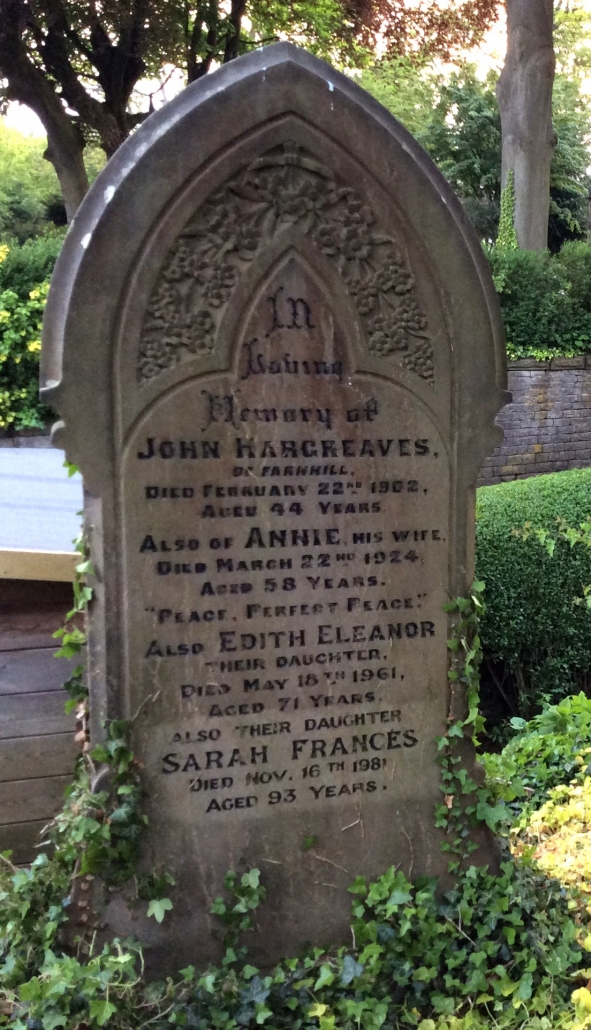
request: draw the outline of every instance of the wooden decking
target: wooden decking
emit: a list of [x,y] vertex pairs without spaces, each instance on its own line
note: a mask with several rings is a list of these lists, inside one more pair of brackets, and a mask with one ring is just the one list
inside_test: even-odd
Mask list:
[[21,864],[34,858],[39,832],[61,806],[65,787],[71,779],[75,761],[74,716],[65,716],[64,707],[67,696],[62,687],[75,663],[53,657],[59,643],[51,636],[63,623],[72,601],[71,583],[24,580],[0,579],[0,851],[12,849],[14,862]]

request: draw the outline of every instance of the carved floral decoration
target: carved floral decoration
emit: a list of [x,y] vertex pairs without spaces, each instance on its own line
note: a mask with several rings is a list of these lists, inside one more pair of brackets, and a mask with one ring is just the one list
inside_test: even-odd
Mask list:
[[307,237],[338,269],[367,333],[370,350],[382,356],[398,354],[405,366],[432,385],[434,381],[433,355],[425,318],[414,295],[415,281],[398,241],[380,232],[373,213],[352,188],[338,184],[330,170],[293,144],[285,144],[255,161],[210,198],[186,227],[169,254],[151,296],[143,328],[138,369],[140,383],[145,383],[188,356],[211,354],[221,316],[240,277],[259,250],[286,227],[292,227]]

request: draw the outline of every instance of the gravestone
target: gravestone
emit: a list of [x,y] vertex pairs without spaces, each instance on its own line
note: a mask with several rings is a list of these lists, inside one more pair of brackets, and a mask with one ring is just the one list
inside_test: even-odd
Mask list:
[[280,44],[237,60],[189,88],[145,123],[119,150],[93,186],[69,233],[52,282],[44,330],[43,395],[62,415],[55,439],[84,473],[86,519],[97,580],[89,627],[92,736],[99,741],[107,719],[128,718],[146,792],[145,867],[165,867],[175,875],[174,908],[161,927],[134,914],[119,897],[105,913],[114,932],[135,931],[151,944],[159,968],[216,958],[220,946],[209,909],[228,871],[258,867],[269,893],[250,944],[258,961],[269,961],[311,943],[346,941],[352,881],[359,873],[373,878],[394,863],[410,874],[441,874],[446,867],[433,810],[441,796],[435,744],[456,701],[449,692],[446,601],[466,591],[473,575],[475,481],[482,462],[499,440],[493,418],[506,399],[504,346],[498,308],[486,262],[455,198],[431,162],[405,130],[354,83],[292,45]]

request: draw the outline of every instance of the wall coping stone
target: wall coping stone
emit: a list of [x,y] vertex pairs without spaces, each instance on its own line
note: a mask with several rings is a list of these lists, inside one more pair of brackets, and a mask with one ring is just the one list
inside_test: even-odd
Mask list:
[[508,371],[538,370],[555,371],[567,369],[580,369],[591,368],[591,354],[586,354],[573,357],[558,357],[543,361],[530,358],[524,358],[508,361]]

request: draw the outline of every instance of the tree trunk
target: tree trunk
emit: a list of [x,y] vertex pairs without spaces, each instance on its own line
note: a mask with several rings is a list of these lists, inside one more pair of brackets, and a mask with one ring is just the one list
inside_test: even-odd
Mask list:
[[505,64],[497,86],[497,92],[502,128],[502,186],[506,186],[509,172],[514,171],[515,213],[514,221],[519,247],[540,252],[547,247],[550,194],[550,167],[556,139],[552,126],[552,91],[555,63],[553,47],[553,0],[507,0],[507,51]]
[[33,76],[24,75],[13,75],[10,81],[9,96],[27,105],[37,114],[47,132],[48,146],[43,157],[51,162],[56,172],[62,192],[68,223],[71,222],[88,189],[88,178],[83,158],[84,140],[81,134],[64,109],[60,100],[53,92],[50,86],[40,76],[35,83],[30,81]]
[[0,0],[0,77],[7,78],[6,96],[27,106],[36,113],[44,126],[48,139],[48,149],[45,155],[53,164],[61,186],[68,220],[72,219],[88,188],[88,181],[83,159],[84,141],[82,135],[67,113],[54,87],[41,68],[30,60],[23,42],[23,29],[26,18],[26,11],[21,0]]
[[44,154],[45,158],[50,161],[55,169],[60,185],[66,211],[67,221],[71,222],[88,189],[88,179],[83,157],[83,144],[78,146],[59,132],[53,129],[51,131],[46,127],[48,138],[48,147]]

